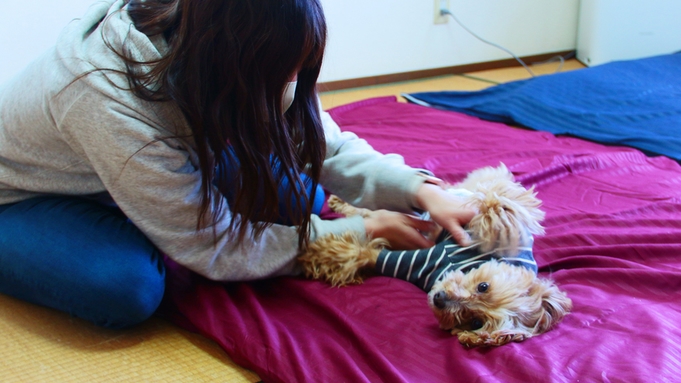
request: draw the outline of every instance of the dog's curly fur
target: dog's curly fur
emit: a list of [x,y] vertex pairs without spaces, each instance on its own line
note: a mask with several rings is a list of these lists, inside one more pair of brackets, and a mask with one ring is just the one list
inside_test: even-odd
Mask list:
[[498,346],[513,341],[518,342],[547,331],[567,314],[571,308],[571,301],[551,280],[538,277],[531,271],[526,268],[492,260],[465,274],[460,271],[451,272],[433,286],[428,295],[428,302],[442,329],[450,330],[453,335],[457,335],[460,342],[468,346]]
[[[572,302],[551,280],[539,277],[526,268],[492,260],[464,274],[459,271],[448,273],[434,285],[428,295],[428,302],[442,329],[450,330],[462,344],[469,346],[499,346],[512,341],[518,342],[547,331],[571,310]],[[466,203],[478,212],[466,228],[482,251],[501,249],[501,253],[515,254],[526,235],[540,235],[545,232],[540,223],[544,216],[533,188],[528,190],[514,180],[511,172],[502,164],[496,168],[488,167],[474,171],[463,181],[448,188],[468,190]],[[314,241],[298,259],[308,277],[327,281],[335,286],[360,283],[373,271],[378,255],[383,248],[390,245],[383,239],[361,239],[350,233],[343,235],[329,235]],[[329,206],[335,211],[347,216],[371,214],[369,210],[354,207],[333,196],[329,200]]]
[[310,244],[306,251],[298,257],[298,262],[302,265],[308,278],[325,280],[335,286],[343,286],[349,284],[357,284],[362,283],[365,277],[371,273],[381,250],[389,245],[388,241],[382,238],[363,240],[353,233],[346,233],[342,235],[332,234],[321,238]]
[[485,252],[495,248],[508,249],[509,254],[517,251],[519,244],[525,235],[544,235],[544,229],[540,223],[545,218],[545,213],[539,209],[541,202],[537,197],[533,187],[527,189],[514,180],[513,174],[502,163],[498,168],[487,167],[472,171],[461,183],[455,184],[454,188],[467,190],[473,193],[469,198],[467,204],[479,212],[467,226],[473,239],[480,242],[480,251]]

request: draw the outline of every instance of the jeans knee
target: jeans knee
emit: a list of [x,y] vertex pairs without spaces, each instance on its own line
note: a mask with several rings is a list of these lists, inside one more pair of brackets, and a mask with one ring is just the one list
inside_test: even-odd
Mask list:
[[0,205],[0,231],[2,235],[0,242],[0,292],[37,304],[60,310],[102,326],[117,328],[135,325],[149,318],[161,303],[165,286],[165,268],[159,252],[147,237],[118,210],[84,198],[51,196],[36,198],[8,205]]
[[156,262],[140,264],[132,264],[106,276],[97,283],[100,291],[97,295],[101,297],[97,306],[101,310],[95,310],[94,316],[88,319],[98,325],[111,328],[126,328],[139,324],[150,318],[156,311],[160,305],[164,295],[165,287],[165,266],[158,255],[153,257]]
[[118,286],[115,290],[111,292],[108,301],[103,301],[104,312],[99,315],[99,318],[93,318],[96,325],[112,328],[125,328],[135,326],[149,319],[156,311],[160,305],[164,294],[165,286],[165,281],[162,275],[157,276],[147,277],[142,281],[138,278],[134,279],[135,283],[130,283],[124,286]]

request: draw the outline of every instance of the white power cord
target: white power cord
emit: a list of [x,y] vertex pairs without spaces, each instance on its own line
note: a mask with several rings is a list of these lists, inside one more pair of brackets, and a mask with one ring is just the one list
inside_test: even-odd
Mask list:
[[[522,65],[528,72],[532,77],[536,77],[535,73],[516,55],[508,49],[502,46],[495,43],[489,41],[479,36],[471,30],[464,25],[450,10],[443,8],[440,10],[440,14],[444,16],[446,15],[450,16],[465,30],[473,36],[484,43],[495,47],[499,49],[504,51],[510,55]],[[563,67],[564,63],[564,58],[561,56],[555,56],[560,59],[561,63],[559,67],[555,72],[559,72]],[[555,61],[555,57],[551,59],[546,61],[547,62]]]

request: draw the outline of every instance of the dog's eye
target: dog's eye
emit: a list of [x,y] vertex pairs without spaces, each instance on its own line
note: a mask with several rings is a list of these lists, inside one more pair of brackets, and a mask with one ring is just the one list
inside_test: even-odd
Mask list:
[[477,287],[477,292],[482,293],[486,293],[489,288],[489,284],[486,282],[481,282]]
[[483,326],[483,322],[482,320],[478,318],[474,318],[471,323],[471,330],[475,330],[479,329]]

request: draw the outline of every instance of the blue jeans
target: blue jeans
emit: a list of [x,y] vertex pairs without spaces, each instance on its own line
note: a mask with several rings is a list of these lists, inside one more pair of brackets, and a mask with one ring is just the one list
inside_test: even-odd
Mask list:
[[153,314],[161,302],[165,287],[165,269],[161,255],[151,242],[117,209],[84,198],[61,196],[45,196],[7,205],[0,205],[0,292],[33,303],[63,311],[101,326],[116,328],[128,327],[144,321]]
[[[150,317],[160,305],[165,287],[165,267],[160,253],[138,228],[117,208],[106,206],[92,200],[70,196],[46,196],[6,205],[0,205],[0,292],[33,303],[63,311],[105,327],[122,328],[135,325]],[[318,185],[313,212],[319,215],[324,199],[324,190]],[[287,195],[288,183],[281,182],[279,192],[281,196]],[[223,168],[219,176],[234,175],[233,170]],[[312,190],[309,180],[303,177],[308,196]],[[281,224],[288,220],[281,216]]]

